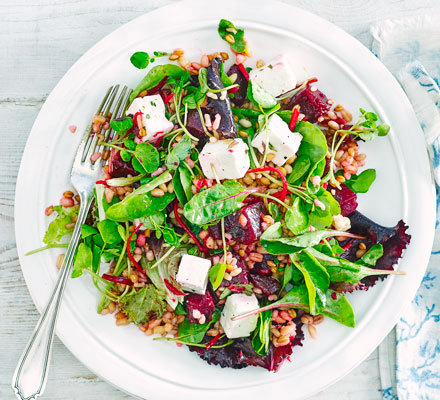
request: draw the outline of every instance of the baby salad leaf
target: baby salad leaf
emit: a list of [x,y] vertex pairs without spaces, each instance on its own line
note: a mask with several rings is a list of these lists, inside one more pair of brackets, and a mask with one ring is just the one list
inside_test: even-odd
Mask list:
[[50,223],[43,239],[44,244],[53,244],[58,243],[61,238],[65,235],[72,232],[74,229],[74,227],[65,227],[68,225],[72,224],[73,220],[72,218],[77,217],[79,209],[79,205],[75,205],[75,206],[67,208],[63,208],[62,206],[54,206],[54,211],[58,214],[55,219]]
[[91,226],[86,224],[82,224],[81,227],[81,239],[84,239],[90,236],[92,236],[98,233],[97,229]]
[[174,193],[166,193],[161,197],[155,197],[148,193],[144,193],[144,194],[132,196],[128,196],[120,202],[113,205],[107,210],[106,215],[108,219],[119,222],[125,222],[134,220],[136,218],[151,216],[163,210],[167,205],[173,201],[175,197]]
[[145,143],[139,143],[136,147],[134,155],[135,157],[132,162],[134,169],[142,174],[151,173],[157,170],[160,164],[160,159],[158,150],[154,146],[149,143],[143,142]]
[[325,308],[322,313],[327,316],[346,326],[351,327],[355,327],[355,317],[353,309],[351,305],[344,295],[329,290],[326,294],[326,304]]
[[83,269],[88,269],[92,267],[93,259],[92,250],[83,243],[80,243],[76,254],[71,277],[74,278],[81,276],[83,272]]
[[137,325],[141,325],[144,324],[152,318],[156,317],[160,318],[166,310],[166,302],[164,298],[164,294],[160,292],[151,284],[150,284],[136,291],[134,290],[120,299],[120,306],[122,311],[129,316],[130,320]]
[[173,171],[177,169],[181,161],[185,160],[185,158],[189,156],[191,152],[191,146],[192,142],[189,136],[185,135],[171,150],[168,154],[166,160],[165,164],[169,171]]
[[[300,133],[303,138],[297,154],[299,160],[302,155],[302,163],[305,163],[305,156],[310,160],[310,166],[308,169],[307,177],[310,177],[319,163],[324,159],[327,153],[328,149],[326,138],[320,129],[306,121],[298,121],[295,127],[295,131]],[[293,173],[295,169],[295,162],[294,165],[292,172]],[[316,171],[313,175],[317,175]],[[294,173],[298,175],[298,172]]]
[[212,285],[214,290],[217,290],[221,283],[222,283],[224,275],[225,274],[227,265],[225,264],[216,264],[210,268],[208,275],[209,279]]
[[304,177],[309,169],[311,165],[311,161],[307,154],[303,154],[296,159],[293,164],[292,171],[289,175],[288,174],[287,180],[289,184],[297,184],[301,183]]
[[270,332],[272,324],[272,312],[270,309],[259,314],[259,317],[256,329],[252,338],[252,345],[256,353],[260,355],[266,355],[269,349],[270,341]]
[[271,254],[292,254],[300,251],[305,248],[317,245],[324,238],[337,236],[354,237],[358,238],[359,236],[348,233],[331,230],[326,230],[309,232],[293,237],[283,237],[282,232],[281,223],[277,222],[269,227],[260,237],[260,244]]
[[277,104],[277,100],[270,94],[254,81],[250,81],[248,85],[248,90],[251,89],[253,102],[255,103],[255,102],[263,108],[268,108],[273,107]]
[[350,188],[353,192],[358,193],[366,193],[369,189],[376,178],[376,169],[368,169],[357,175],[352,175],[350,179],[343,183]]
[[179,325],[178,329],[179,339],[183,339],[187,342],[196,344],[202,341],[206,333],[211,325],[219,320],[220,316],[220,311],[216,309],[212,316],[212,320],[203,324],[191,323],[186,319]]
[[296,267],[303,275],[308,294],[310,314],[314,315],[320,311],[317,309],[315,301],[318,297],[321,301],[322,305],[326,304],[325,292],[328,290],[330,281],[329,275],[325,268],[310,254],[305,251],[301,252],[301,253],[290,255],[290,259]]
[[121,119],[116,119],[110,122],[110,125],[113,130],[118,133],[121,134],[126,132],[133,127],[133,123],[132,118],[128,117],[127,118]]
[[285,220],[287,228],[295,235],[298,235],[303,233],[308,229],[309,225],[309,221],[308,214],[303,201],[298,197],[294,201],[292,206],[288,210],[285,215]]
[[175,172],[173,178],[173,184],[175,193],[177,198],[182,205],[184,205],[193,197],[192,188],[192,180],[191,175],[187,168],[183,166],[179,166]]
[[[327,290],[325,297],[326,307],[322,307],[320,300],[317,303],[317,312],[321,313],[349,327],[355,327],[354,313],[350,304],[344,296],[331,290]],[[309,310],[309,304],[307,289],[304,285],[297,285],[292,288],[284,297],[277,301],[259,309],[234,317],[233,320],[238,320],[269,310],[281,307],[288,307]]]
[[371,247],[361,258],[361,259],[365,264],[372,265],[376,265],[377,260],[383,256],[383,248],[382,244],[378,243],[371,246]]
[[225,19],[221,19],[218,28],[218,32],[221,38],[226,41],[226,37],[229,33],[234,39],[234,43],[227,42],[235,52],[240,53],[244,52],[246,47],[246,43],[244,40],[244,32],[242,29],[238,29],[229,21]]
[[210,223],[233,213],[242,207],[242,202],[247,195],[258,190],[257,188],[250,189],[246,189],[239,183],[235,181],[226,181],[222,184],[218,184],[193,196],[191,200],[184,206],[184,215],[187,220],[196,225],[204,225]]
[[130,96],[130,103],[137,97],[140,92],[144,90],[148,90],[159,84],[165,77],[172,78],[179,80],[184,83],[188,80],[190,75],[189,71],[184,69],[179,66],[172,64],[166,64],[162,65],[158,65],[152,68],[142,80],[134,90]]
[[106,219],[105,220],[98,222],[97,226],[103,240],[106,245],[112,246],[117,244],[121,242],[122,240],[121,236],[118,229],[119,225],[116,222]]

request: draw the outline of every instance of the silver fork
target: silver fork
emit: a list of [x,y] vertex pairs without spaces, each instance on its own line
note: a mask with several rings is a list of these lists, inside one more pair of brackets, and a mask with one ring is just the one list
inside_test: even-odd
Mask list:
[[[85,132],[77,151],[73,164],[71,174],[71,183],[78,193],[80,198],[80,208],[74,231],[54,288],[49,300],[19,361],[12,380],[12,387],[18,399],[25,400],[34,400],[43,393],[47,380],[53,340],[57,318],[65,286],[72,269],[74,255],[77,248],[80,235],[81,225],[85,222],[93,197],[93,190],[96,180],[101,179],[105,162],[102,157],[95,161],[91,161],[91,156],[97,152],[102,152],[106,149],[99,143],[98,134],[93,134],[93,126],[91,122]],[[111,112],[111,120],[117,117],[121,117],[126,108],[131,91],[127,87],[123,88],[118,96],[119,85],[109,87],[96,113],[107,117]],[[113,140],[115,133],[111,128],[100,132],[104,134],[105,141]]]

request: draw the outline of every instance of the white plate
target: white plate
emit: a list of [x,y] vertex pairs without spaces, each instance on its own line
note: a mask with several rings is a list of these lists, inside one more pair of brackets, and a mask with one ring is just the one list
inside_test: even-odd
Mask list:
[[[267,60],[283,51],[290,56],[299,74],[306,66],[309,76],[319,76],[319,88],[355,112],[360,106],[376,110],[382,119],[393,127],[390,135],[363,146],[368,155],[368,166],[378,170],[378,177],[369,194],[359,196],[361,211],[382,225],[394,225],[401,217],[409,224],[412,241],[399,267],[407,272],[408,276],[392,277],[368,291],[348,296],[356,312],[357,328],[349,329],[330,320],[319,326],[319,339],[306,339],[303,347],[294,348],[292,363],[286,362],[277,374],[251,367],[241,370],[224,369],[208,365],[193,353],[166,342],[153,342],[133,326],[116,328],[113,316],[100,316],[95,312],[98,295],[87,277],[69,281],[57,328],[57,334],[74,355],[95,373],[122,389],[140,397],[152,399],[207,399],[223,399],[227,395],[258,399],[285,394],[292,398],[302,398],[320,390],[343,376],[369,355],[390,330],[414,295],[423,275],[429,258],[433,237],[435,214],[434,190],[422,133],[409,102],[393,77],[371,53],[352,37],[328,22],[305,11],[276,2],[248,0],[242,1],[225,0],[207,5],[207,1],[180,2],[140,17],[107,36],[84,55],[66,74],[46,101],[33,127],[24,154],[18,180],[15,211],[17,244],[24,277],[39,311],[45,305],[56,278],[55,260],[59,250],[48,251],[31,257],[23,257],[24,252],[40,246],[48,221],[43,212],[46,206],[57,202],[68,185],[68,176],[75,149],[96,105],[109,85],[118,82],[135,86],[145,73],[130,66],[129,57],[135,51],[171,50],[178,47],[184,48],[189,59],[197,61],[203,53],[228,50],[226,45],[217,35],[217,25],[220,18],[229,18],[245,30],[253,51],[252,66],[259,57]],[[72,136],[67,127],[71,124],[78,124],[78,133]]]

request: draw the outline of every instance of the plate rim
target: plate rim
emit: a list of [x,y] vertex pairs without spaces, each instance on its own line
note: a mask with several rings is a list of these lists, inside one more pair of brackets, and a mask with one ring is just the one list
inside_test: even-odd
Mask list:
[[[32,143],[34,133],[37,129],[40,118],[44,114],[55,97],[59,88],[81,65],[107,42],[113,37],[117,35],[140,20],[146,18],[159,17],[171,11],[175,12],[180,9],[184,9],[205,2],[198,0],[191,0],[168,5],[139,16],[110,33],[93,46],[79,59],[72,66],[61,79],[52,91],[39,113],[36,119],[26,144],[21,163],[17,180],[15,207],[14,213],[15,217],[15,230],[17,241],[17,249],[20,261],[20,265],[24,265],[22,246],[19,242],[20,230],[19,199],[22,197],[23,187],[20,183],[24,180],[24,163],[25,157],[29,151],[29,143]],[[407,98],[403,91],[389,71],[384,67],[382,63],[373,56],[368,49],[355,39],[340,28],[324,19],[306,10],[283,3],[271,1],[256,0],[258,1],[246,0],[241,2],[237,8],[241,8],[246,4],[254,6],[267,6],[273,4],[281,8],[304,15],[306,18],[317,21],[327,28],[331,27],[333,31],[335,31],[359,51],[363,53],[367,52],[371,56],[376,60],[376,63],[387,77],[387,80],[394,85],[394,90],[400,91],[399,97],[409,106],[412,112],[413,120],[418,123]],[[96,373],[96,369],[91,367],[89,362],[85,361],[84,357],[80,357],[76,352],[70,349],[74,347],[69,339],[65,335],[60,333],[61,338],[63,342],[85,366]],[[374,350],[376,346],[374,346],[342,375],[327,383],[325,388],[341,378],[362,362],[369,353]],[[25,272],[22,268],[25,279],[33,300],[36,305],[38,310],[41,310],[41,305],[37,300],[34,291],[32,291]],[[435,213],[435,208],[434,185],[432,181],[432,191],[430,209]],[[223,2],[233,9],[234,1],[228,0]],[[101,377],[112,384],[116,384],[101,374],[97,373]],[[324,386],[316,388],[313,392],[306,393],[309,395],[324,388]],[[434,233],[434,221],[430,233],[433,241]],[[115,385],[122,390],[128,390],[117,384]],[[392,327],[382,335],[381,341]],[[423,139],[419,126],[419,137]],[[265,24],[261,21],[254,21],[259,24]],[[425,158],[425,163],[428,161],[427,154]],[[127,391],[135,396],[135,392]],[[283,27],[284,31],[288,28]],[[306,39],[313,41],[307,37]]]

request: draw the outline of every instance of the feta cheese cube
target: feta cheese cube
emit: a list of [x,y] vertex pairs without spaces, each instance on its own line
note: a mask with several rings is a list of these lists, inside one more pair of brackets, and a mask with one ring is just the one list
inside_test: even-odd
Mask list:
[[258,300],[254,294],[250,296],[242,293],[238,293],[228,296],[220,318],[220,322],[224,330],[227,337],[231,339],[241,337],[248,337],[252,331],[254,331],[257,325],[258,318],[258,314],[254,315],[235,321],[230,318],[252,311],[253,311],[259,308]]
[[297,81],[286,56],[285,55],[281,55],[270,62],[261,68],[252,70],[249,75],[251,81],[256,83],[264,89],[268,93],[275,97],[279,96],[295,88]]
[[215,172],[220,180],[227,179],[238,179],[243,177],[250,166],[249,151],[248,146],[244,143],[242,139],[227,139],[225,140],[219,140],[214,143],[209,142],[205,144],[199,156],[199,160],[204,174],[208,179],[215,179],[216,177],[213,171],[215,168]]
[[269,119],[267,124],[254,138],[251,143],[253,147],[257,148],[259,152],[264,153],[266,146],[270,146],[266,154],[274,154],[275,156],[272,161],[277,165],[281,166],[285,164],[286,160],[293,156],[297,152],[302,140],[302,135],[297,132],[291,132],[287,124],[277,114],[273,114]]
[[208,273],[211,266],[211,261],[200,257],[199,257],[186,254],[182,257],[176,277],[176,281],[181,285],[183,290],[199,294],[205,294],[208,280]]
[[142,98],[135,98],[126,112],[126,115],[134,115],[138,112],[142,112],[142,121],[146,134],[142,139],[142,141],[153,141],[158,139],[172,130],[174,125],[165,117],[165,105],[160,95],[153,95],[149,96],[146,96]]

